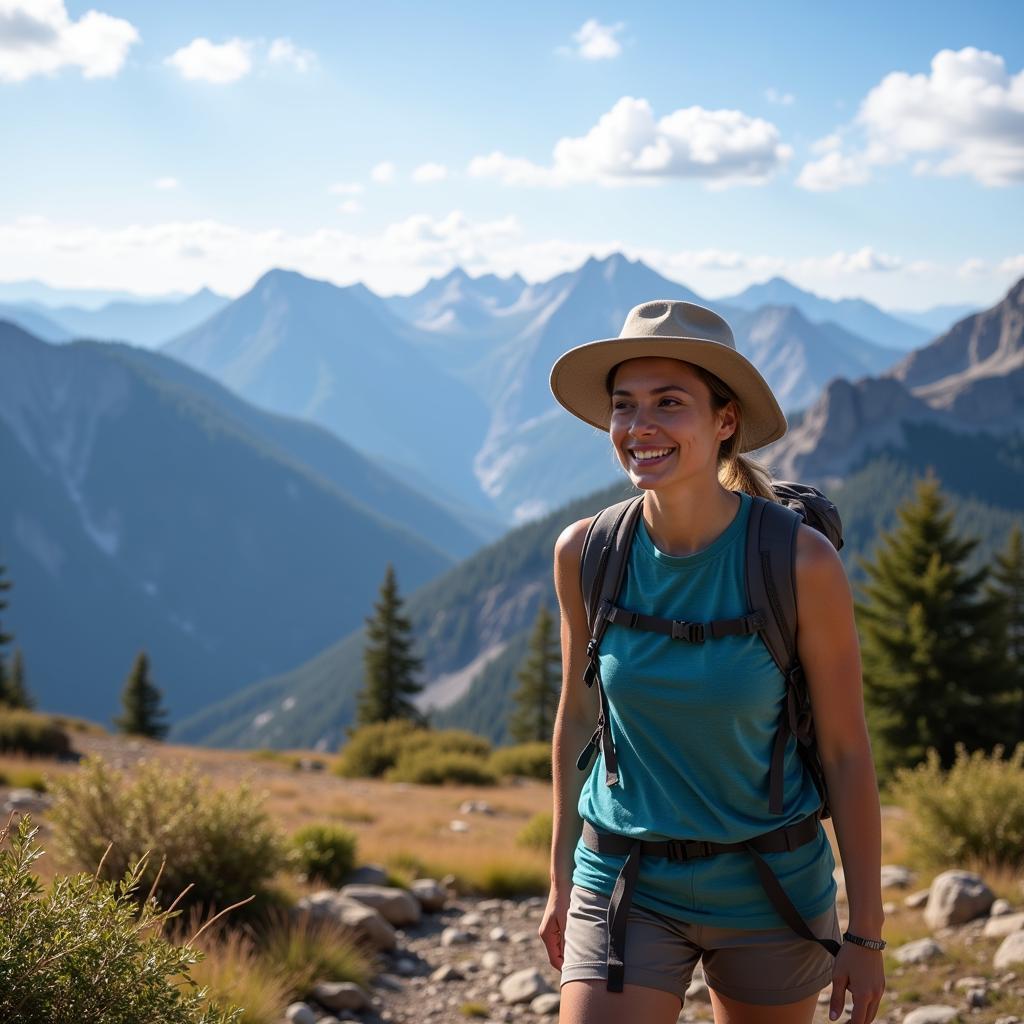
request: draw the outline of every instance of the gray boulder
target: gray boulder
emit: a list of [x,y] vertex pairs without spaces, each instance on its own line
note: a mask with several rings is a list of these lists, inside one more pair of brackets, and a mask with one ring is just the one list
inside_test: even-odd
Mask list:
[[410,889],[411,893],[420,904],[421,908],[427,912],[437,912],[444,909],[447,899],[447,892],[436,880],[428,878],[414,880],[411,884]]
[[996,951],[993,963],[996,970],[1024,964],[1024,931],[1016,931],[1006,937]]
[[953,1007],[938,1005],[926,1005],[917,1008],[908,1013],[903,1019],[903,1024],[950,1024],[958,1019],[958,1011]]
[[396,947],[397,939],[394,927],[374,908],[346,897],[336,890],[321,890],[300,900],[295,907],[298,912],[308,914],[311,918],[332,920],[340,926],[352,930],[359,939],[366,942],[378,950],[390,950]]
[[897,865],[883,865],[881,868],[881,886],[884,888],[899,888],[904,889],[909,887],[913,879],[913,873],[905,867]]
[[421,917],[421,906],[417,899],[406,890],[394,887],[360,884],[350,884],[344,886],[340,891],[343,897],[357,901],[378,911],[391,924],[398,927],[417,924]]
[[34,814],[44,810],[51,804],[51,799],[46,795],[29,788],[11,789],[3,806],[4,813],[8,815],[12,812]]
[[545,993],[537,996],[530,1002],[530,1010],[535,1014],[541,1016],[554,1015],[558,1013],[560,1006],[560,994],[553,992],[551,993]]
[[535,968],[526,968],[509,975],[501,981],[499,988],[502,999],[507,1003],[512,1004],[529,1003],[539,995],[551,992],[551,988],[544,976]]
[[936,877],[932,884],[924,914],[925,921],[932,929],[962,924],[981,916],[987,915],[995,897],[981,877],[973,873],[960,870],[949,870]]
[[317,1016],[311,1007],[307,1004],[303,1002],[296,1002],[291,1004],[286,1008],[285,1013],[286,1019],[292,1024],[316,1024],[317,1020]]
[[991,917],[986,921],[983,932],[986,937],[1004,937],[1018,931],[1024,930],[1024,912],[1018,912]]
[[314,987],[310,996],[317,1002],[331,1010],[343,1010],[360,1011],[366,1008],[370,1002],[368,995],[360,986],[352,982],[319,982]]
[[938,957],[942,956],[944,952],[941,946],[934,939],[926,937],[902,945],[893,951],[893,956],[901,964],[919,964],[926,963]]
[[386,869],[382,866],[374,864],[365,864],[356,868],[348,875],[347,880],[349,884],[358,884],[387,886],[389,882],[389,877]]

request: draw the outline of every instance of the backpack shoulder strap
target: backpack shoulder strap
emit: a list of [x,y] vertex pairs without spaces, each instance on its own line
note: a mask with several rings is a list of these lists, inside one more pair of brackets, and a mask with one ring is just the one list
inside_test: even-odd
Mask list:
[[766,611],[766,624],[762,633],[765,643],[782,673],[787,675],[796,661],[797,612],[795,588],[796,536],[802,517],[795,511],[779,503],[757,496],[752,496],[747,535],[746,580],[748,608]]
[[588,624],[594,636],[599,607],[605,599],[614,601],[621,587],[628,561],[629,549],[642,507],[643,494],[639,494],[604,509],[594,517],[585,536],[580,568],[581,587],[587,612]]

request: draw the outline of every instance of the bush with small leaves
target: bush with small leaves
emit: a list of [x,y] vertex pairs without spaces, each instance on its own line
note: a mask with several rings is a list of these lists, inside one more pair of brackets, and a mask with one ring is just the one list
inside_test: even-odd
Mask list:
[[428,785],[458,784],[486,786],[497,785],[498,778],[482,759],[471,754],[461,753],[445,753],[429,747],[403,754],[393,768],[388,771],[385,777],[390,781],[414,783]]
[[16,753],[40,756],[66,756],[70,750],[70,742],[67,733],[47,715],[24,710],[0,710],[0,753]]
[[1024,742],[1020,742],[1010,757],[1003,758],[1004,748],[996,745],[991,756],[980,750],[968,753],[962,744],[957,745],[954,764],[947,770],[942,769],[937,751],[929,750],[925,761],[911,769],[899,769],[891,786],[891,796],[909,812],[904,831],[912,858],[923,867],[961,866],[970,862],[978,866],[1024,868]]
[[518,776],[548,781],[552,780],[552,750],[550,742],[536,741],[507,747],[497,748],[491,755],[489,765],[500,776]]
[[411,735],[427,731],[407,720],[395,719],[388,721],[369,724],[354,730],[340,752],[334,770],[338,775],[351,778],[380,777],[395,764],[401,752],[403,744]]
[[306,880],[317,881],[332,887],[339,887],[354,869],[357,840],[356,834],[349,829],[327,824],[311,824],[298,830],[292,837],[293,854],[296,865]]
[[220,909],[253,895],[262,896],[270,879],[286,862],[286,843],[271,823],[262,805],[246,784],[234,790],[216,790],[203,783],[192,765],[173,770],[151,761],[138,763],[130,776],[109,767],[101,758],[84,759],[78,772],[52,781],[55,800],[49,811],[60,855],[75,867],[86,870],[103,860],[102,878],[116,878],[123,874],[128,864],[151,850],[145,873],[146,885],[157,876],[162,858],[167,859],[157,885],[157,896],[162,902],[175,900],[186,887],[192,885],[182,906],[195,903]]
[[25,815],[14,830],[0,828],[0,1019],[51,1024],[80,1024],[87,1021],[120,1024],[158,1021],[162,1024],[229,1024],[240,1020],[241,1010],[226,1011],[207,1003],[205,991],[197,986],[190,972],[203,955],[193,944],[175,945],[161,936],[169,914],[152,898],[141,899],[142,864],[132,864],[119,881],[101,881],[89,872],[55,879],[45,892],[30,866],[43,852],[34,842],[37,831]]
[[534,815],[519,832],[516,837],[516,842],[520,845],[547,853],[551,850],[553,825],[551,812],[541,812]]

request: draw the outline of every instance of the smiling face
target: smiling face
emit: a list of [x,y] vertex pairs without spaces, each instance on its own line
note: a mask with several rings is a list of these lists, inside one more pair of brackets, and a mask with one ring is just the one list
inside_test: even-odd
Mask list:
[[730,402],[716,410],[711,390],[694,367],[677,359],[658,357],[639,357],[619,364],[612,379],[610,438],[620,462],[636,488],[651,489],[707,472],[717,479],[718,452],[721,442],[733,434],[737,426],[734,404]]

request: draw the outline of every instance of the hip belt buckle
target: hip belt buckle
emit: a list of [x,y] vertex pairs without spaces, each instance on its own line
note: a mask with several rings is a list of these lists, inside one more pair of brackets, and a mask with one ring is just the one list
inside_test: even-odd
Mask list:
[[692,859],[698,859],[711,856],[712,852],[710,845],[707,841],[686,840],[668,840],[668,858],[673,861],[686,861]]

